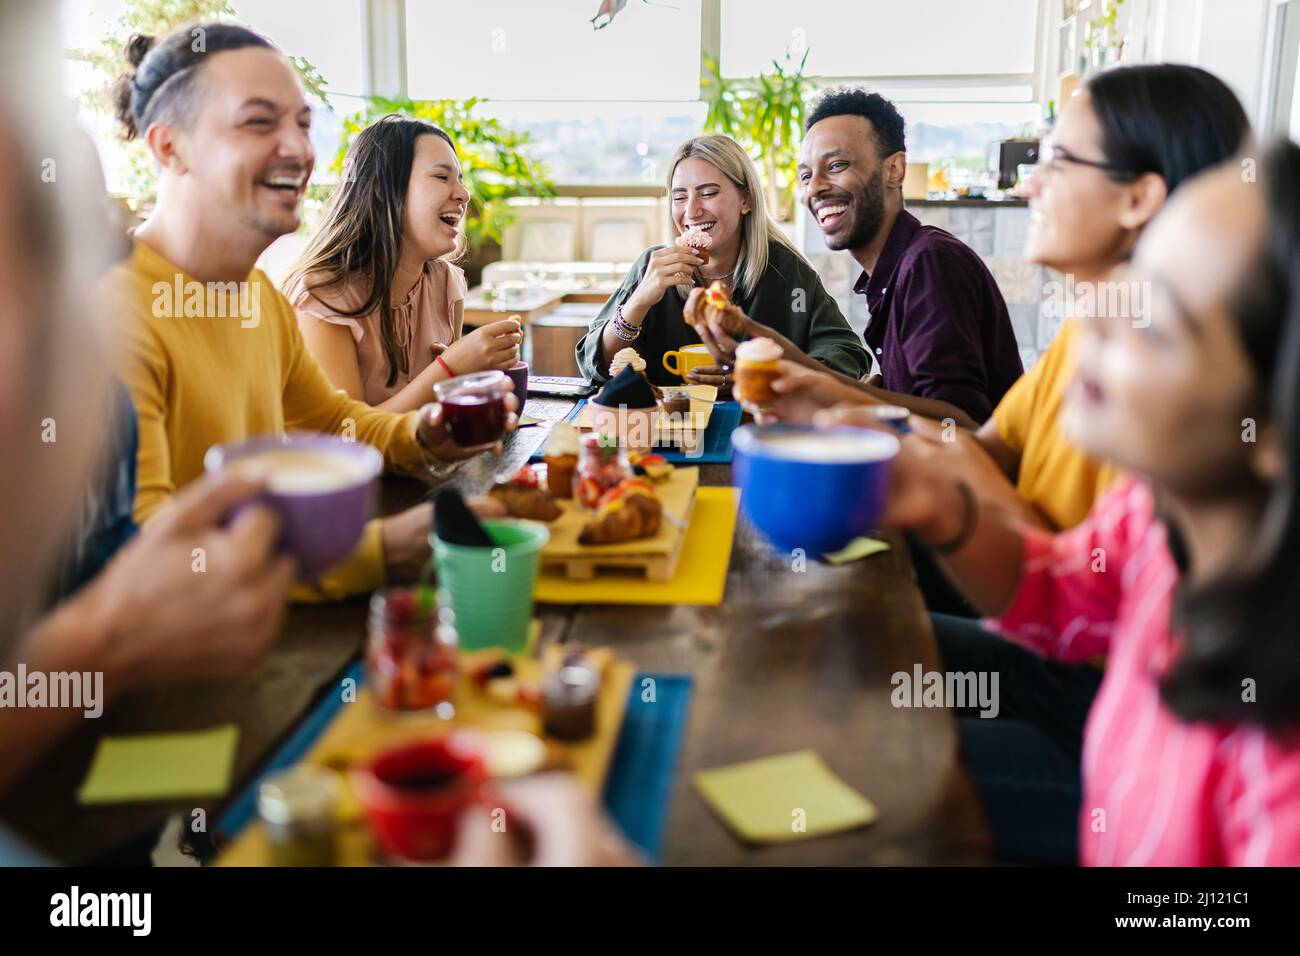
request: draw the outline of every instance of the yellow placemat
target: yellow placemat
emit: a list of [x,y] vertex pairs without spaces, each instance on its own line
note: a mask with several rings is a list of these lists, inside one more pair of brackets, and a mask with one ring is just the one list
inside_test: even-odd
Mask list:
[[[448,723],[433,716],[407,715],[400,718],[387,717],[375,707],[369,689],[362,688],[355,701],[345,705],[303,761],[343,772],[366,761],[382,751],[413,740],[437,737],[453,730],[467,728],[480,731],[519,730],[542,736],[549,753],[548,763],[558,769],[569,769],[595,796],[602,791],[621,727],[636,669],[630,662],[615,660],[606,667],[597,703],[596,734],[582,741],[568,742],[543,735],[542,719],[536,711],[496,703],[474,687],[468,675],[478,663],[498,658],[498,650],[462,652],[455,719]],[[341,798],[336,812],[337,866],[369,865],[373,860],[369,835],[363,822],[361,808],[345,776],[341,778]],[[256,820],[219,855],[219,866],[260,866],[269,864],[271,857],[262,824]],[[519,678],[534,683],[541,680],[543,661],[527,655],[513,658]]]
[[238,728],[231,724],[196,733],[176,733],[102,738],[99,742],[89,772],[78,793],[78,801],[83,804],[162,800],[194,796],[216,796],[224,794],[229,786],[238,737]]
[[703,487],[697,489],[695,507],[674,577],[667,581],[647,581],[637,573],[601,568],[594,580],[578,581],[567,579],[562,572],[544,568],[539,575],[535,591],[536,601],[552,603],[636,604],[675,604],[715,606],[722,602],[733,541],[739,495],[736,488]]
[[858,537],[849,542],[844,548],[839,551],[824,555],[825,560],[831,564],[838,565],[848,563],[859,560],[874,554],[889,550],[890,546],[887,542],[868,537]]
[[695,788],[710,807],[740,838],[753,843],[781,842],[853,829],[874,822],[878,813],[873,805],[829,770],[813,750],[804,750],[696,773],[693,781]]

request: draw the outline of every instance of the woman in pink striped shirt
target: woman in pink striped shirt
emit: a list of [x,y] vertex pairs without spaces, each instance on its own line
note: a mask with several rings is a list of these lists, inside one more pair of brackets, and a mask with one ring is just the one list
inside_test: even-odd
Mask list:
[[[895,467],[886,525],[913,529],[941,553],[945,569],[1007,638],[1056,660],[1077,661],[1109,654],[1108,668],[1086,724],[1083,759],[1084,797],[1079,820],[1080,857],[1088,865],[1298,865],[1300,861],[1300,482],[1300,147],[1284,141],[1259,158],[1230,163],[1185,185],[1144,233],[1126,278],[1140,305],[1129,319],[1088,319],[1079,333],[1077,370],[1061,416],[1068,434],[1089,452],[1133,473],[1101,498],[1084,524],[1057,536],[1018,526],[996,511],[978,508],[973,494],[944,467],[944,447],[921,434],[909,436]],[[822,423],[860,421],[860,411],[823,412]]]

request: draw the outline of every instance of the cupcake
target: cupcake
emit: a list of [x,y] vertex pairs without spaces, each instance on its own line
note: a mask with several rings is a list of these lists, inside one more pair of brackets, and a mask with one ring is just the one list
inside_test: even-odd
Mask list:
[[551,432],[543,448],[543,459],[547,467],[547,488],[553,497],[561,499],[571,498],[573,494],[573,477],[578,463],[579,445],[579,432],[573,425],[567,422],[557,422],[552,428]]
[[771,383],[780,375],[779,362],[783,353],[779,344],[768,337],[759,337],[740,343],[736,348],[735,354],[734,387],[735,397],[741,402],[760,406],[773,403],[779,396],[771,390]]
[[634,348],[628,347],[620,350],[612,357],[608,371],[609,379],[616,378],[624,368],[630,366],[639,373],[645,373],[646,363],[643,357]]
[[686,230],[677,236],[675,241],[677,245],[688,248],[698,256],[705,265],[709,262],[709,254],[707,250],[711,247],[712,240],[710,235],[702,229],[693,227]]

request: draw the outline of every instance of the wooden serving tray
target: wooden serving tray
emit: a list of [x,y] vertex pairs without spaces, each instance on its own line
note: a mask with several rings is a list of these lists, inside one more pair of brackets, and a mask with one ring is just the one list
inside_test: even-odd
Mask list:
[[[689,389],[691,400],[691,411],[688,419],[671,419],[660,410],[657,422],[660,440],[666,437],[675,442],[680,443],[683,433],[689,437],[695,434],[702,434],[707,427],[718,393],[717,387],[709,385],[690,385]],[[574,420],[573,425],[580,430],[589,430],[593,427],[594,417],[590,398],[583,406]]]
[[641,572],[647,580],[669,581],[675,572],[692,514],[699,481],[699,467],[677,467],[667,479],[655,485],[656,494],[666,511],[658,532],[652,537],[609,545],[584,545],[577,540],[583,527],[593,516],[573,499],[556,500],[564,513],[548,524],[550,539],[541,552],[543,566],[558,566],[569,579],[591,580],[600,568],[630,569]]
[[[454,729],[490,730],[523,730],[541,736],[549,751],[545,769],[564,769],[573,772],[597,798],[602,791],[620,730],[636,668],[629,662],[614,660],[605,667],[597,705],[596,733],[585,741],[567,742],[543,735],[541,715],[523,706],[499,704],[474,685],[468,675],[478,663],[501,657],[500,650],[461,652],[456,699],[456,718],[450,722],[423,715],[390,715],[377,708],[369,691],[362,687],[355,702],[346,704],[303,761],[332,769],[340,774],[342,794],[337,812],[336,865],[361,866],[375,863],[370,836],[345,775],[350,768],[361,765],[382,751],[409,741],[438,737]],[[267,866],[272,858],[260,821],[255,821],[218,856],[218,866]],[[512,658],[518,680],[538,684],[542,676],[542,660],[522,655]]]

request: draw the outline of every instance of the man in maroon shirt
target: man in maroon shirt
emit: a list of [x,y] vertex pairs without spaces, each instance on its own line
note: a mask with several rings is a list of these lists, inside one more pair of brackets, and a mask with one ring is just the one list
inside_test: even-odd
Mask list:
[[984,422],[1023,368],[1003,296],[985,264],[973,250],[944,230],[922,224],[903,208],[902,185],[906,168],[903,118],[888,99],[861,89],[841,88],[825,92],[808,115],[798,168],[807,204],[832,250],[847,249],[863,270],[854,290],[866,296],[870,319],[864,339],[879,368],[883,386],[864,385],[874,396],[933,419],[951,419],[968,428]]

